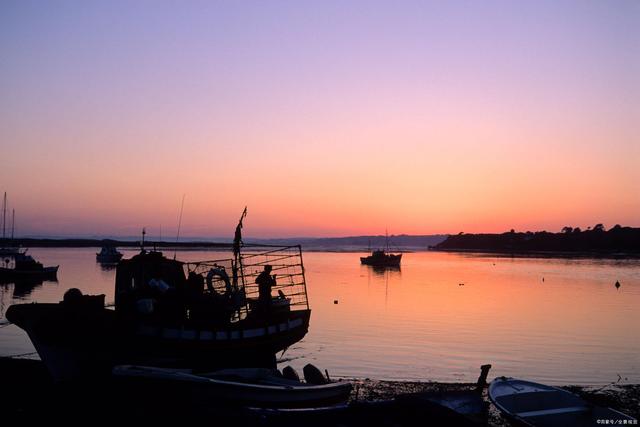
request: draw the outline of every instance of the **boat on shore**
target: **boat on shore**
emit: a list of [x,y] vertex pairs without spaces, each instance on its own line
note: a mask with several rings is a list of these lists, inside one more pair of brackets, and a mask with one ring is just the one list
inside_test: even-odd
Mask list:
[[166,390],[183,395],[195,396],[191,401],[196,404],[199,400],[205,403],[222,401],[234,406],[246,406],[280,408],[311,407],[341,403],[347,400],[353,387],[348,381],[330,382],[323,384],[313,384],[285,378],[275,369],[230,369],[205,373],[195,373],[191,370],[158,368],[145,366],[122,365],[114,367],[113,372],[114,377],[132,387],[140,387],[142,390],[152,388],[155,393],[164,394]]
[[115,263],[119,262],[122,258],[123,254],[117,250],[114,246],[104,245],[99,253],[96,253],[96,261],[99,263],[104,263],[106,264],[111,263]]
[[44,267],[42,263],[36,261],[32,256],[22,253],[18,253],[13,256],[13,260],[7,259],[4,266],[0,267],[0,281],[5,282],[28,282],[50,280],[56,280],[59,266]]
[[491,382],[488,393],[490,399],[494,404],[506,417],[515,422],[527,426],[549,427],[562,426],[592,426],[605,423],[617,425],[638,423],[635,419],[616,410],[593,405],[588,403],[578,396],[563,389],[529,381],[504,377],[500,377]]
[[[79,289],[69,289],[60,303],[13,304],[6,312],[6,318],[27,332],[35,348],[54,379],[60,381],[111,375],[113,366],[129,364],[208,370],[236,367],[257,367],[276,368],[275,355],[302,339],[308,332],[310,313],[300,246],[277,247],[244,245],[237,239],[228,258],[188,263],[166,257],[160,252],[143,250],[130,259],[123,260],[116,266],[115,289],[115,304],[105,307],[105,295],[83,295]],[[265,292],[255,281],[269,264],[277,276],[277,282]]]

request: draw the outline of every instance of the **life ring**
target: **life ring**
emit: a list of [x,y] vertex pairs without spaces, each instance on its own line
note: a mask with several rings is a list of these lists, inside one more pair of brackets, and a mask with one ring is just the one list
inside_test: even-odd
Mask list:
[[232,288],[230,279],[224,268],[217,267],[211,268],[206,277],[206,283],[207,287],[210,292],[215,293],[215,289],[213,287],[213,277],[216,276],[220,278],[224,281],[226,290],[225,294],[229,295],[232,291]]

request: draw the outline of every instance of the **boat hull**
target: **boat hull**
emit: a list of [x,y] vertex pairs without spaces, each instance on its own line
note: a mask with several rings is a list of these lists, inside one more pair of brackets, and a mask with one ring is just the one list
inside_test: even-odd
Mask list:
[[351,393],[352,385],[347,382],[339,382],[320,385],[311,385],[303,383],[282,385],[264,384],[257,382],[245,382],[225,380],[197,375],[191,373],[143,366],[116,366],[113,371],[115,378],[132,386],[141,388],[165,395],[167,390],[174,394],[182,396],[192,396],[188,399],[192,404],[222,401],[232,405],[289,408],[321,406],[345,402]]
[[494,380],[489,387],[489,397],[496,407],[511,420],[521,425],[543,427],[568,426],[589,426],[598,425],[597,420],[613,420],[615,425],[630,424],[635,420],[631,417],[612,409],[590,405],[578,396],[562,389],[528,381],[502,377]]
[[286,319],[279,319],[262,325],[237,323],[233,327],[221,328],[199,328],[154,325],[144,321],[134,321],[130,318],[124,318],[114,311],[106,309],[78,312],[58,304],[20,304],[9,307],[6,314],[7,319],[26,331],[40,356],[54,379],[58,381],[72,380],[97,375],[109,375],[113,366],[120,364],[151,364],[157,366],[215,369],[226,367],[275,367],[275,354],[287,348],[304,337],[308,330],[310,310],[292,311]]
[[18,280],[16,281],[25,280],[54,280],[56,279],[59,266],[55,266],[53,267],[46,267],[36,270],[22,270],[0,267],[0,280],[4,282]]
[[398,254],[396,255],[386,255],[383,257],[372,257],[374,256],[362,257],[360,259],[362,264],[377,267],[400,267],[402,254]]

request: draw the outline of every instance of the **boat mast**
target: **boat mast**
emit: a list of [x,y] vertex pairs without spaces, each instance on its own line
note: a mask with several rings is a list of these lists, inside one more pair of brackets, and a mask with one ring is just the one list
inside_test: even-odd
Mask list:
[[11,234],[11,238],[12,244],[14,240],[14,236],[15,220],[15,209],[13,209],[12,212],[12,225]]
[[184,202],[186,194],[183,194],[180,211],[178,225],[176,239],[176,246],[174,249],[174,261],[176,258],[176,254],[180,231],[182,218],[184,205]]
[[388,232],[388,228],[385,228],[385,232],[386,246],[386,252],[389,253],[389,241]]
[[238,268],[240,271],[240,277],[242,277],[242,284],[244,288],[244,273],[241,254],[240,249],[243,243],[242,240],[242,235],[243,221],[247,214],[247,207],[245,206],[240,218],[237,226],[235,232],[233,244],[233,248],[234,260],[232,264],[233,285],[237,288],[238,284]]

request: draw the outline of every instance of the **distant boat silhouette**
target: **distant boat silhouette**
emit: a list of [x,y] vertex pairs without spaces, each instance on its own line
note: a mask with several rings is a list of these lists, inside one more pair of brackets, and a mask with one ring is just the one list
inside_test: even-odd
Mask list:
[[39,262],[29,255],[18,253],[13,256],[14,260],[13,265],[11,266],[0,267],[0,281],[5,282],[10,282],[30,280],[55,280],[59,266],[45,267]]
[[393,254],[389,252],[389,241],[388,234],[386,234],[386,250],[384,249],[374,250],[370,256],[360,258],[362,264],[367,265],[378,267],[400,267],[401,260],[402,254]]
[[114,247],[109,245],[104,245],[100,252],[96,254],[96,261],[100,263],[117,263],[124,255]]

